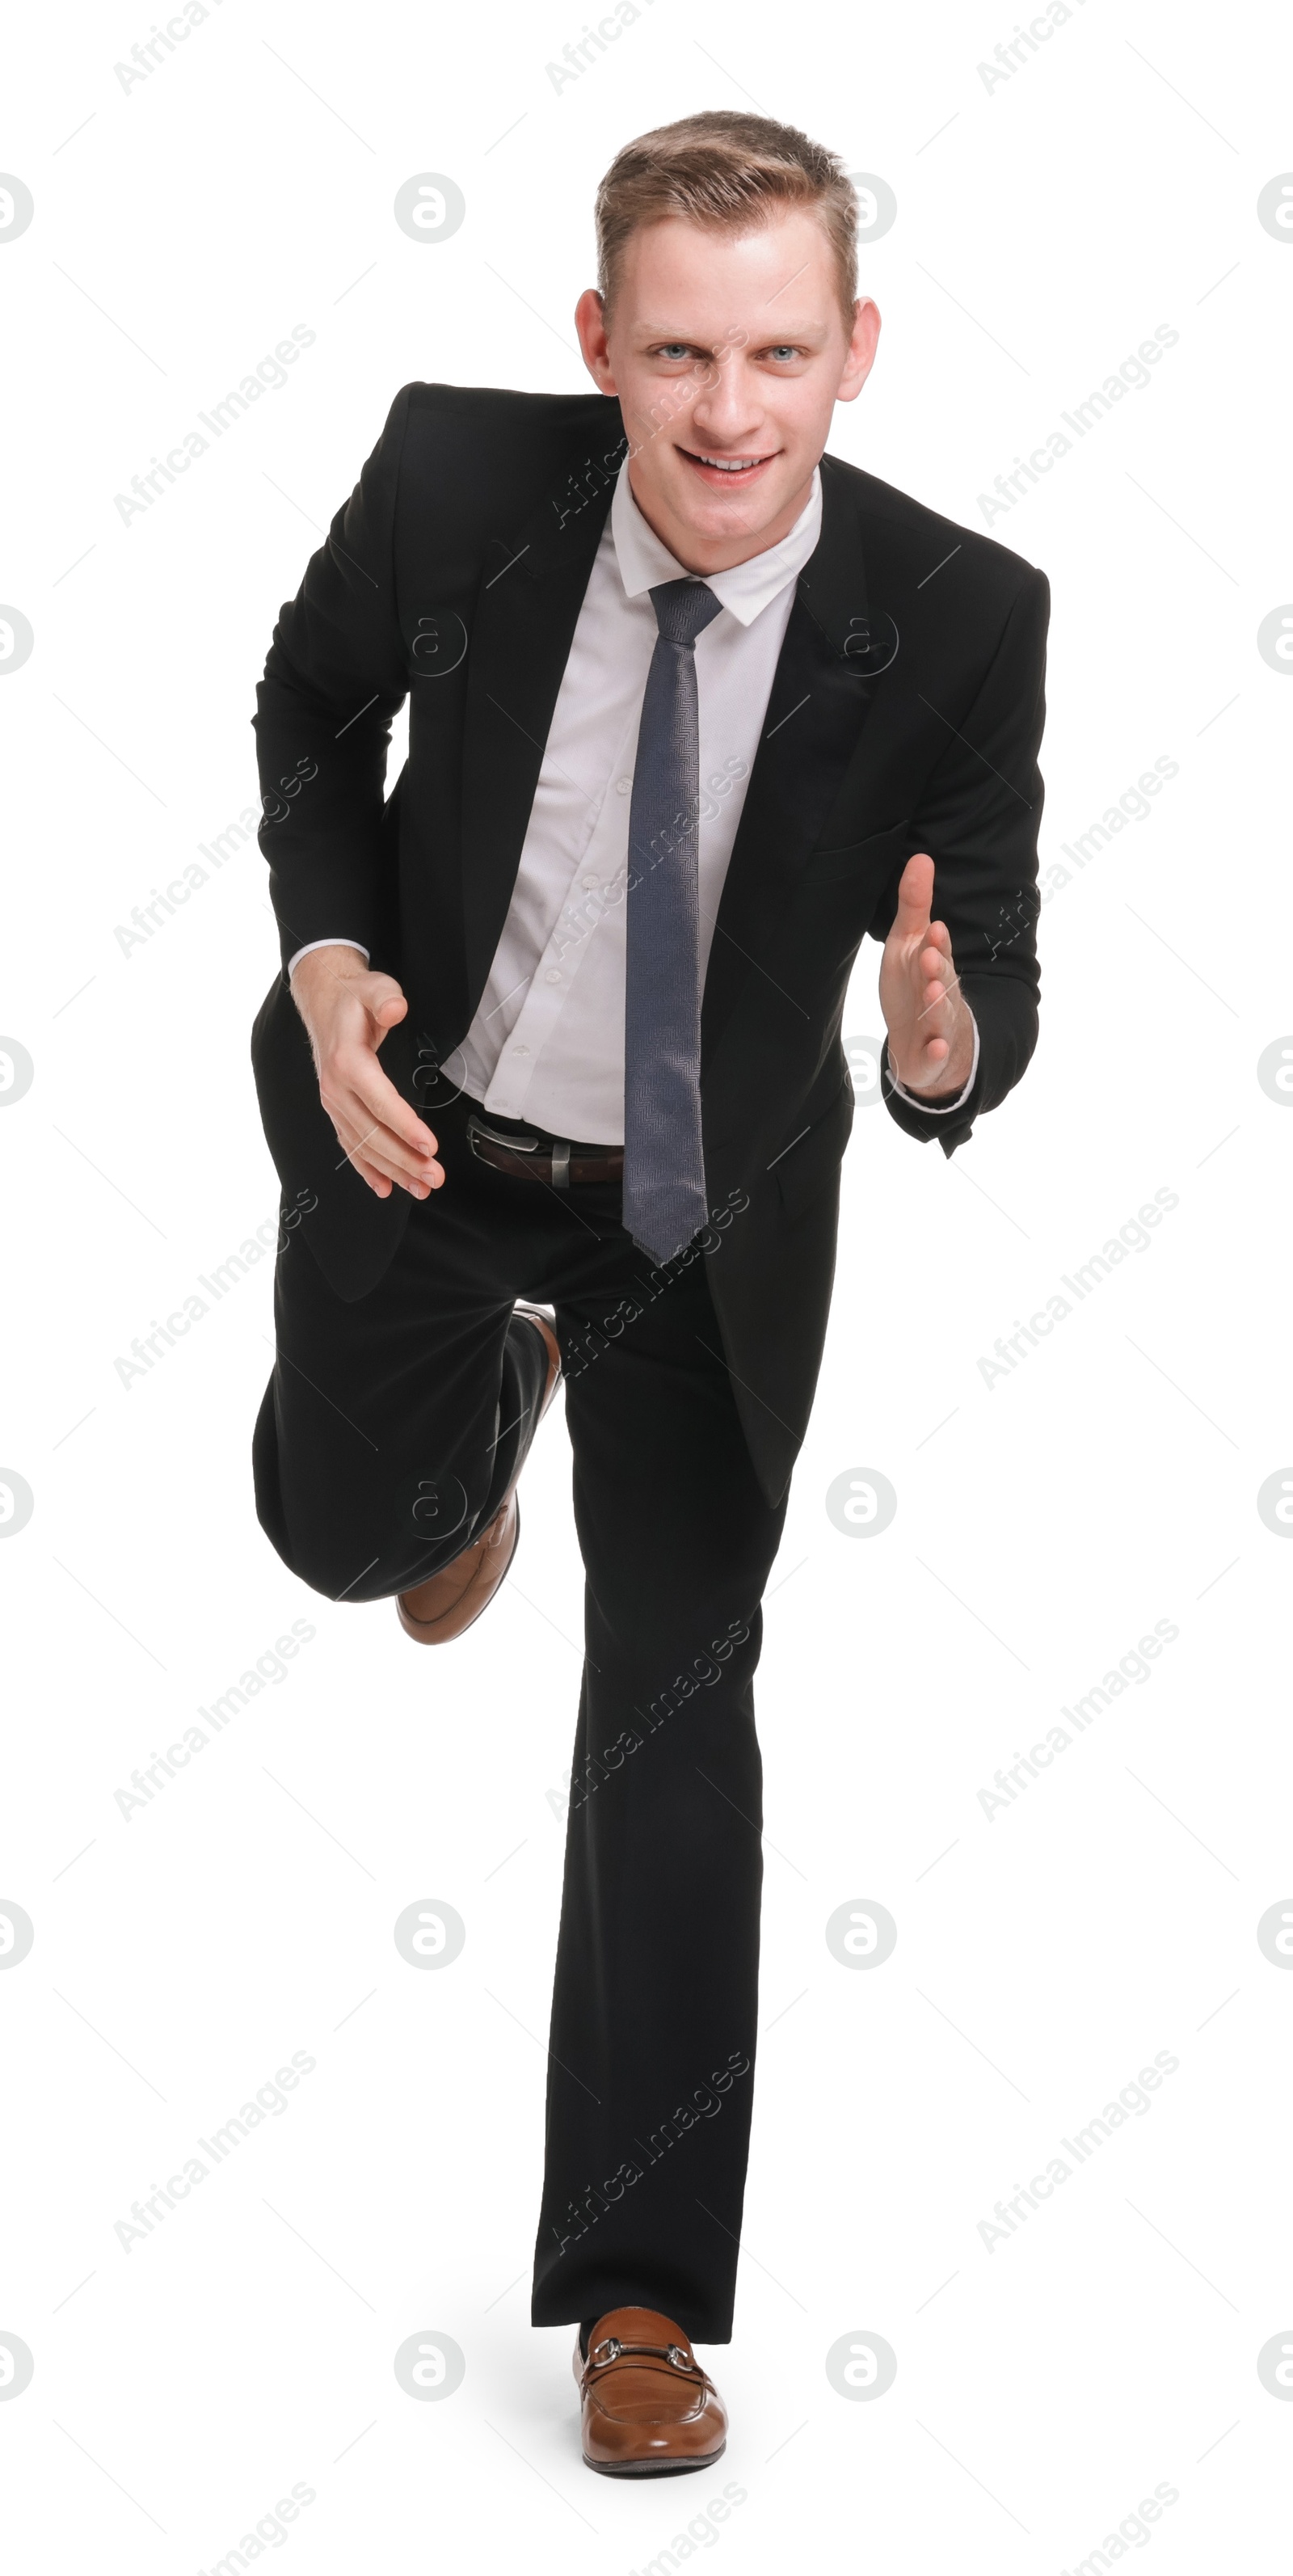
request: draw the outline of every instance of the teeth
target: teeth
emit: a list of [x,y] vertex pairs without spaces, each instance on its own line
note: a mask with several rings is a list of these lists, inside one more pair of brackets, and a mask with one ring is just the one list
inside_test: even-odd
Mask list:
[[697,460],[712,468],[729,473],[738,473],[746,471],[762,461],[761,459],[727,460],[714,457],[700,456]]

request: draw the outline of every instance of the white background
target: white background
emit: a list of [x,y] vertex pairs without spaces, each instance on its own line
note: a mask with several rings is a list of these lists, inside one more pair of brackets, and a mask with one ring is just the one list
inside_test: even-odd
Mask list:
[[[1286,1544],[1257,1514],[1257,1488],[1289,1462],[1287,1110],[1257,1083],[1258,1054],[1293,1028],[1282,786],[1292,688],[1257,652],[1259,622],[1293,594],[1287,490],[1292,246],[1258,224],[1258,191],[1288,164],[1289,28],[1273,11],[1088,2],[991,89],[976,69],[1014,29],[1005,7],[652,7],[560,90],[544,72],[584,23],[551,7],[325,9],[227,0],[135,86],[113,76],[151,24],[119,7],[28,8],[12,26],[1,161],[33,191],[36,220],[0,250],[9,442],[1,595],[32,622],[35,650],[2,680],[10,868],[0,1027],[30,1052],[36,1079],[0,1118],[9,1237],[3,1460],[35,1493],[32,1519],[0,1549],[9,1642],[0,1890],[35,1922],[31,1955],[1,1978],[6,2243],[0,2326],[35,2355],[32,2384],[0,2411],[14,2569],[210,2570],[298,2482],[316,2493],[275,2549],[303,2570],[494,2565],[622,2571],[719,2551],[726,2565],[1072,2570],[1161,2483],[1178,2501],[1111,2552],[1185,2570],[1281,2565],[1293,2412],[1260,2383],[1257,2352],[1293,2324],[1288,2208],[1290,1976],[1261,1953],[1257,1919],[1290,1895]],[[567,2332],[527,2326],[547,2025],[582,1601],[559,1412],[528,1466],[523,1549],[491,1616],[444,1658],[415,1655],[386,1608],[332,1607],[292,1581],[254,1522],[248,1451],[272,1330],[268,1260],[128,1387],[113,1364],[275,1209],[246,1046],[277,952],[255,840],[128,954],[113,932],[255,799],[251,699],[274,619],[408,378],[577,390],[571,308],[592,273],[591,195],[621,141],[691,109],[755,101],[890,182],[899,216],[862,265],[885,322],[877,368],[833,448],[972,528],[983,494],[1162,323],[1178,344],[992,531],[1053,583],[1044,865],[1164,755],[1180,774],[1045,907],[1042,1039],[1032,1071],[952,1163],[861,1106],[848,1159],[833,1330],[769,1606],[758,1700],[768,1782],[763,2027],[736,2339],[711,2359],[735,2422],[718,2474],[643,2487],[591,2478],[580,2464]],[[113,1796],[298,1618],[317,1630],[288,1671],[127,1822]],[[113,2227],[298,2050],[317,2061],[289,2101],[127,2254]],[[292,371],[128,525],[113,500],[299,322],[317,335]],[[977,1795],[1161,1619],[1180,1636],[1008,1809],[987,1817]],[[1180,1203],[1040,1346],[989,1387],[977,1364],[1160,1188]],[[991,2252],[978,2226],[1161,2051],[1180,2062],[1152,2099]],[[425,170],[453,176],[468,210],[453,240],[415,244],[392,221],[395,189]],[[462,1957],[422,1975],[393,1946],[396,1914],[426,1896],[463,1915]],[[413,2403],[391,2362],[420,2329],[456,2340],[467,2374],[451,2400]],[[869,1897],[898,1922],[892,1958],[855,1974],[826,1948],[827,1916]],[[859,1542],[825,1515],[832,1479],[871,1466],[897,1488],[892,1527]],[[851,2404],[827,2380],[828,2347],[870,2331],[898,2355],[888,2394]],[[867,945],[846,1025],[874,1035],[876,947]]]

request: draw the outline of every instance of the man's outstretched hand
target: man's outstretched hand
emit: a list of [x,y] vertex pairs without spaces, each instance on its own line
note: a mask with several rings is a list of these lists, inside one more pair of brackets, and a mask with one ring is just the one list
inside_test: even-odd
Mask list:
[[339,945],[316,950],[301,958],[291,979],[291,990],[311,1042],[322,1104],[332,1121],[340,1145],[358,1173],[381,1199],[389,1196],[395,1183],[420,1200],[444,1182],[444,1170],[433,1158],[438,1141],[381,1070],[377,1052],[387,1033],[406,1016],[408,1004],[395,979],[368,970],[360,950]]
[[892,1071],[906,1090],[930,1099],[955,1098],[966,1086],[973,1062],[975,1023],[962,996],[952,957],[950,937],[945,923],[930,921],[935,872],[933,858],[924,853],[911,856],[900,880],[896,916],[883,950],[879,981],[880,998],[888,1032],[888,1050]]

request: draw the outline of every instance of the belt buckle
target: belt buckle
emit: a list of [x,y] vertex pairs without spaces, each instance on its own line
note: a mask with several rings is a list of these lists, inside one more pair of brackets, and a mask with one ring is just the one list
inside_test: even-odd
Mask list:
[[476,1139],[480,1137],[510,1152],[523,1153],[536,1152],[540,1140],[532,1136],[516,1137],[500,1135],[473,1115],[467,1121],[467,1133],[473,1152],[477,1152]]

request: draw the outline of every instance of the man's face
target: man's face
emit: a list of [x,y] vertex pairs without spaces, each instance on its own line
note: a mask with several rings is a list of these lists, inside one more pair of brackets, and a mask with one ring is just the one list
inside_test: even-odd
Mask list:
[[832,250],[816,213],[788,208],[755,230],[735,235],[672,218],[641,228],[629,241],[607,332],[599,294],[590,289],[581,297],[575,318],[586,363],[601,392],[618,395],[630,444],[630,480],[635,499],[655,532],[689,571],[719,571],[779,543],[803,509],[837,401],[855,399],[871,366],[881,321],[870,299],[858,302],[851,336],[844,325]]

